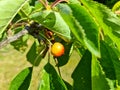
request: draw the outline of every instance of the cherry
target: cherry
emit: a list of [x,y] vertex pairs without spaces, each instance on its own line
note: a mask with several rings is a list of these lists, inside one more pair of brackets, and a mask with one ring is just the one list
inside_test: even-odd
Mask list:
[[52,45],[51,50],[51,54],[52,52],[53,56],[58,57],[62,56],[64,53],[65,49],[63,45],[64,44],[58,43],[60,42],[56,42]]

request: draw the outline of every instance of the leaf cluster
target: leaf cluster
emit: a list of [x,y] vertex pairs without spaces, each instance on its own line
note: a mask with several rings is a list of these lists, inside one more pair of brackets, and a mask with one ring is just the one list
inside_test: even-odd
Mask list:
[[[30,82],[32,76],[33,68],[40,65],[41,61],[46,57],[49,57],[46,60],[46,65],[44,66],[38,90],[112,90],[119,89],[120,85],[120,41],[120,19],[118,13],[115,13],[115,11],[119,10],[119,3],[115,4],[112,9],[108,8],[107,6],[92,0],[70,0],[67,2],[63,0],[64,2],[60,3],[62,0],[57,0],[53,2],[52,0],[46,1],[48,0],[0,0],[0,36],[1,40],[8,38],[13,36],[24,29],[28,31],[28,33],[16,41],[12,42],[11,44],[16,49],[23,52],[30,46],[26,43],[30,40],[32,43],[26,55],[27,61],[31,63],[32,67],[29,67],[20,72],[13,80],[10,86],[10,90],[28,90]],[[76,59],[72,54],[75,50],[81,58],[78,64],[74,70],[71,74],[71,78],[73,79],[73,84],[71,85],[66,81],[62,78],[60,68],[67,64],[71,58],[69,57],[73,57]],[[60,57],[56,57],[51,55],[51,45],[55,42],[61,42],[65,47],[65,51],[64,55]],[[53,65],[52,60],[56,60],[55,61],[55,66]],[[57,72],[55,68],[57,66]]]

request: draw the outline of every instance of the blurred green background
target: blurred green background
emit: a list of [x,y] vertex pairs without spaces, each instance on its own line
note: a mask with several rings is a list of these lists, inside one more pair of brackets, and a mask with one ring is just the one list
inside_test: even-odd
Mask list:
[[[28,61],[27,63],[26,57],[25,57],[28,50],[25,51],[27,52],[22,53],[14,49],[12,46],[8,45],[7,46],[1,49],[0,50],[0,90],[8,90],[10,83],[13,79],[19,72],[27,67],[31,66],[31,65]],[[73,52],[68,63],[60,68],[62,76],[65,81],[68,81],[71,85],[73,81],[72,82],[71,74],[75,68],[80,59],[79,55],[75,52]],[[41,72],[43,67],[47,61],[47,55],[41,62],[39,66],[34,68],[31,82],[29,90],[37,90],[38,86],[39,85],[42,73]],[[51,57],[51,61],[54,66],[55,66],[55,63],[53,59]],[[30,42],[27,44],[31,45],[31,42]],[[56,69],[57,71],[57,68]]]

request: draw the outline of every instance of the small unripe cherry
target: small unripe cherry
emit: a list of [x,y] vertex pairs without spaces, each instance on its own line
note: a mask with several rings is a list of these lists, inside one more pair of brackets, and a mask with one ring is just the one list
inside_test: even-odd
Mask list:
[[60,43],[59,42],[55,42],[52,46],[51,49],[51,53],[54,55],[52,56],[59,57],[63,55],[65,50],[64,46]]

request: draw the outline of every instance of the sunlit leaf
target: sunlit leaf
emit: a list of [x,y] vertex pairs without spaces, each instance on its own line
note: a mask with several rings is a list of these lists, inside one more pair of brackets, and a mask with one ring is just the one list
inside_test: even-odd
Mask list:
[[52,11],[45,11],[37,13],[36,13],[32,15],[31,14],[31,18],[44,26],[49,29],[56,33],[56,34],[64,40],[68,42],[69,42],[71,38],[69,26],[68,26],[62,17],[58,12]]
[[103,31],[104,33],[105,34],[109,36],[117,45],[120,51],[120,41],[119,43],[120,39],[120,18],[117,17],[110,9],[103,5],[99,3],[88,0],[87,1],[85,0],[81,0],[81,1],[92,15],[95,19],[98,24],[99,22],[99,25]]
[[115,12],[115,11],[120,9],[120,1],[116,2],[112,8],[112,11]]
[[19,14],[22,18],[26,17],[24,18],[28,18],[29,14],[31,13],[32,9],[29,4],[29,2],[27,2],[21,9],[19,12]]
[[95,55],[99,57],[100,57],[99,44],[99,28],[94,19],[87,10],[86,8],[79,4],[69,4],[69,5],[72,10],[73,17],[74,17],[79,24],[83,33],[83,40],[87,48]]
[[[50,63],[47,63],[44,68],[45,71],[48,72],[46,73],[46,77],[44,79],[46,79],[49,80],[49,83],[48,83],[48,80],[47,83],[44,83],[44,84],[49,84],[49,85],[43,85],[46,86],[48,88],[50,87],[50,90],[68,90],[66,86],[60,76],[57,74],[56,70],[54,68]],[[41,90],[44,90],[44,89],[41,89]],[[50,86],[48,87],[48,86]],[[45,80],[46,81],[46,80]]]
[[73,17],[72,14],[72,12],[70,8],[67,4],[59,4],[57,7],[61,15],[65,21],[68,25],[71,31],[74,36],[75,37],[72,37],[73,40],[76,39],[81,43],[83,44],[83,33],[82,28]]
[[21,71],[12,81],[10,85],[10,86],[9,90],[28,90],[30,84],[32,73],[33,68],[32,67],[28,67],[30,68],[27,68]]
[[42,72],[42,78],[40,82],[40,85],[39,90],[50,90],[50,84],[49,73],[47,73],[44,69]]
[[8,25],[18,12],[24,5],[25,4],[29,1],[27,0],[11,0],[13,1],[9,0],[0,0],[0,38],[1,36],[1,35]]

